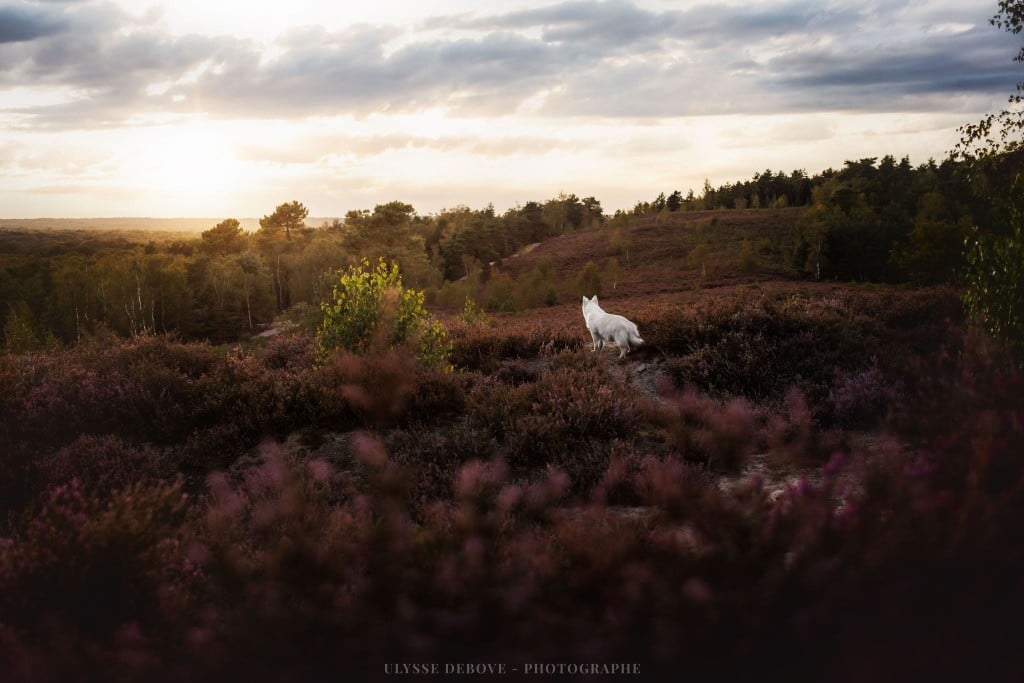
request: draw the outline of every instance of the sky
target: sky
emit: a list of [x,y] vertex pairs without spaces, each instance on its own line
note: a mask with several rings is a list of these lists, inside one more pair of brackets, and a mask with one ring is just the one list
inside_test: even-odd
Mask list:
[[369,2],[190,0],[0,0],[0,217],[198,216],[222,218],[267,215],[280,203],[301,200],[314,216],[335,216],[394,200],[406,201],[424,215],[460,205],[499,210],[565,193],[599,198],[608,214],[659,194],[747,179],[757,172],[841,168],[845,160],[890,155],[917,163],[943,158],[958,140],[957,127],[1003,107],[1024,72],[1013,60],[1020,40],[988,25],[996,0],[751,0],[732,2],[670,0],[534,1],[373,0]]

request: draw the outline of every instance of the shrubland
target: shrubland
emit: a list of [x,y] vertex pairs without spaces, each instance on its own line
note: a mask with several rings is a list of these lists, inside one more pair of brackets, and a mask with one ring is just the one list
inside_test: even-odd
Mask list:
[[375,337],[357,350],[331,349],[300,327],[259,342],[217,347],[168,335],[94,336],[73,347],[0,355],[0,428],[7,450],[0,473],[0,667],[6,680],[106,679],[325,678],[341,671],[379,674],[388,661],[639,662],[643,672],[661,669],[730,676],[766,671],[799,678],[894,679],[910,676],[1011,678],[1021,672],[1012,634],[1001,626],[1024,605],[1018,579],[1024,564],[1017,540],[1024,529],[1023,377],[1011,351],[968,327],[954,291],[788,281],[769,275],[759,282],[610,299],[639,324],[648,345],[622,362],[590,351],[578,304],[541,305],[518,313],[439,312],[451,344],[450,369],[425,362],[415,346]]

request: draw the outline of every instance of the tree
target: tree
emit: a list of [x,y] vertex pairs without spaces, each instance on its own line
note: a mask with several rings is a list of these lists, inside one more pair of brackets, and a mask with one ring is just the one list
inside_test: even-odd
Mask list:
[[201,233],[201,250],[211,256],[220,257],[238,253],[244,250],[246,245],[246,236],[240,225],[239,221],[233,218],[229,218],[222,221],[212,228]]
[[[350,255],[357,259],[365,258],[372,260],[382,257],[389,261],[397,262],[406,278],[418,286],[434,285],[439,278],[438,270],[428,261],[427,239],[436,239],[437,235],[430,221],[417,216],[413,206],[400,201],[393,201],[376,205],[372,213],[365,211],[349,211],[346,216],[343,244]],[[489,212],[493,218],[493,207]]]
[[576,284],[577,294],[584,296],[593,296],[601,294],[601,272],[599,266],[593,261],[588,261],[585,265],[577,280]]
[[[966,164],[974,194],[982,201],[982,209],[976,214],[977,225],[966,241],[965,305],[969,313],[982,321],[987,331],[1005,339],[1019,349],[1024,349],[1024,105],[1024,81],[1009,99],[1009,106],[998,113],[990,114],[976,124],[967,124],[960,129],[961,139],[953,154]],[[1024,30],[1024,0],[1000,0],[998,12],[990,19],[990,25],[1018,36]],[[1024,46],[1013,60],[1024,63]]]
[[556,198],[548,200],[543,206],[543,214],[544,220],[551,228],[554,234],[561,234],[573,230],[578,230],[583,226],[586,208],[575,194],[560,193]]
[[603,209],[599,200],[592,196],[581,200],[584,227],[589,228],[602,223],[604,219]]
[[308,215],[308,210],[301,202],[293,201],[285,204],[278,205],[273,213],[260,219],[260,231],[266,235],[277,234],[283,234],[286,239],[291,239],[293,232],[298,232],[305,227],[305,219]]
[[682,206],[683,201],[681,192],[678,190],[674,190],[666,201],[666,205],[669,211],[674,212],[679,211]]
[[1008,341],[1020,350],[1024,350],[1024,236],[1019,224],[1014,233],[1005,238],[996,240],[975,233],[967,240],[968,250],[966,257],[968,265],[967,277],[968,285],[964,298],[967,309],[975,315],[980,315],[987,331]]
[[655,199],[651,204],[650,210],[654,213],[659,213],[665,209],[667,201],[664,193],[662,191]]
[[703,202],[698,207],[698,201],[692,188],[690,188],[683,202],[684,210],[691,211],[699,208],[703,208]]
[[308,214],[308,209],[297,200],[277,206],[273,213],[260,219],[260,228],[257,232],[256,237],[261,252],[273,265],[275,291],[278,310],[283,310],[290,305],[289,280],[290,272],[283,260],[284,255],[292,250],[292,234],[301,233],[305,225],[304,221]]
[[254,300],[259,290],[258,285],[264,270],[260,255],[252,250],[240,253],[236,256],[235,261],[237,268],[241,273],[241,289],[245,304],[245,308],[248,326],[250,330],[254,328]]
[[372,213],[365,211],[351,211],[346,214],[346,230],[344,242],[346,249],[355,254],[366,256],[378,256],[393,257],[393,252],[405,248],[411,236],[412,222],[416,213],[412,205],[399,201],[394,201],[376,205]]
[[968,216],[957,217],[951,208],[948,200],[943,194],[933,191],[922,196],[911,229],[902,244],[898,244],[893,248],[892,259],[911,280],[921,283],[936,283],[948,281],[964,262],[963,244],[970,228]]
[[24,353],[40,349],[42,345],[35,328],[34,317],[28,305],[24,301],[20,301],[10,306],[3,330],[4,349],[13,353]]

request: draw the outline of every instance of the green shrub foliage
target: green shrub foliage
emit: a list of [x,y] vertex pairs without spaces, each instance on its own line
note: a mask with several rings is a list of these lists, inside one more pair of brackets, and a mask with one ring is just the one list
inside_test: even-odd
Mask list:
[[365,352],[373,348],[392,348],[404,345],[412,345],[420,362],[431,367],[447,365],[451,349],[446,331],[439,321],[430,319],[423,306],[424,292],[403,287],[398,264],[385,262],[382,257],[372,269],[367,258],[340,275],[329,300],[322,303],[323,321],[317,333],[319,355],[323,359],[336,348],[358,353]]
[[975,233],[967,241],[967,264],[966,277],[967,285],[964,296],[965,306],[970,314],[982,320],[986,331],[1008,341],[1020,350],[1024,350],[1024,229],[1018,225],[1012,234],[1001,239]]

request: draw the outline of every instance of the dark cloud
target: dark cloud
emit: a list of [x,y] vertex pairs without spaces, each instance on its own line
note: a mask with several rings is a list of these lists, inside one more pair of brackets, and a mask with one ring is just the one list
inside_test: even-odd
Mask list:
[[[1020,68],[1009,60],[1017,49],[1013,39],[985,24],[991,9],[979,2],[965,8],[961,2],[824,4],[808,0],[746,6],[703,5],[680,10],[650,11],[625,0],[565,2],[541,8],[486,16],[468,14],[430,19],[409,33],[398,27],[355,25],[336,32],[319,27],[293,28],[278,38],[276,56],[266,60],[261,44],[228,36],[174,35],[103,2],[0,7],[0,36],[11,36],[0,48],[0,87],[28,83],[64,86],[76,92],[76,99],[58,106],[21,109],[23,126],[112,126],[142,114],[199,112],[224,117],[298,118],[329,114],[413,111],[440,106],[460,114],[492,115],[510,113],[532,98],[534,112],[551,115],[633,117],[836,109],[925,111],[956,96],[991,96],[1012,90]],[[975,27],[929,30],[959,21]]]
[[57,34],[65,29],[66,23],[59,17],[35,7],[18,4],[20,5],[0,5],[0,44],[9,43],[19,43]]
[[767,65],[766,75],[771,86],[793,94],[793,102],[807,107],[825,96],[840,99],[844,106],[858,109],[891,108],[898,103],[906,103],[919,95],[934,106],[938,97],[1009,92],[1020,73],[1020,68],[1008,58],[1010,45],[985,26],[950,35],[933,36],[929,41],[901,46],[892,45],[862,55],[852,56],[834,48],[797,53],[776,59]]
[[543,29],[542,39],[547,42],[600,43],[612,48],[625,46],[657,38],[673,28],[676,13],[654,13],[643,10],[621,0],[610,0],[602,3],[584,2],[568,2],[544,8],[509,13],[502,15],[464,20],[455,24],[463,28],[482,30],[509,30],[539,28]]

